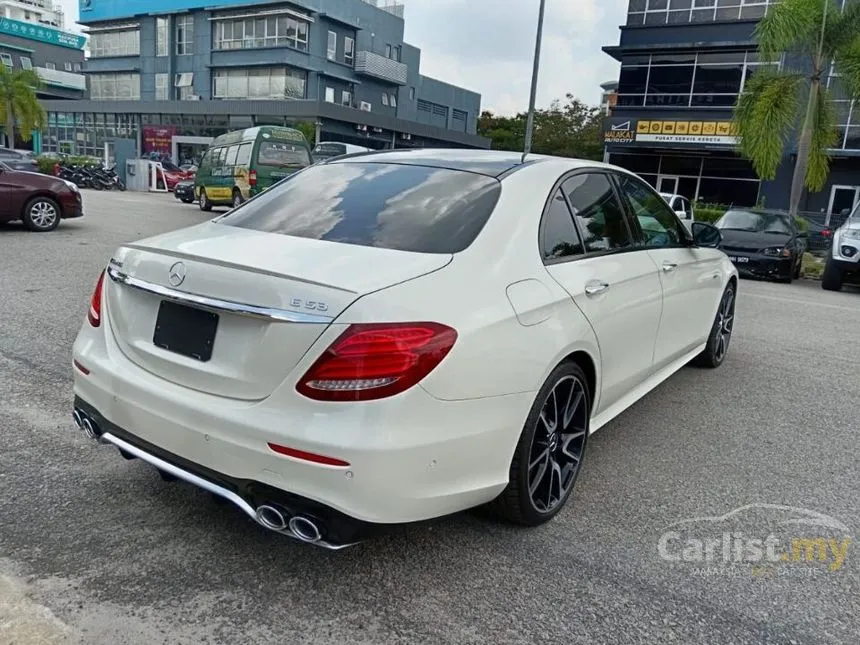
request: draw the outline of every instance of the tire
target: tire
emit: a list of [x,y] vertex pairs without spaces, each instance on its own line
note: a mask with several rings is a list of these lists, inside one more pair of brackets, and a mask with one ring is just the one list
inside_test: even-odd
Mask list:
[[245,201],[241,193],[238,189],[234,189],[232,199],[232,207],[237,208],[242,205]]
[[833,262],[831,256],[827,262],[822,276],[821,285],[824,290],[835,291],[841,291],[842,288],[844,275],[842,270]]
[[[539,392],[530,411],[511,462],[508,485],[502,493],[488,505],[488,510],[494,515],[507,521],[524,526],[538,526],[552,519],[565,505],[576,483],[585,454],[590,422],[591,395],[586,375],[578,365],[572,362],[564,362],[555,368]],[[565,417],[569,419],[566,426],[563,421]]]
[[206,193],[205,189],[201,189],[199,197],[199,207],[201,211],[207,212],[212,210],[212,204],[209,199]]
[[30,230],[36,232],[47,232],[55,230],[59,224],[61,217],[61,210],[57,202],[52,199],[47,197],[40,196],[32,199],[27,203],[22,214],[22,219],[26,227]]
[[693,363],[698,366],[713,369],[719,367],[723,362],[728,351],[733,330],[735,313],[736,287],[731,282],[725,289],[720,301],[718,308],[705,349],[694,359]]

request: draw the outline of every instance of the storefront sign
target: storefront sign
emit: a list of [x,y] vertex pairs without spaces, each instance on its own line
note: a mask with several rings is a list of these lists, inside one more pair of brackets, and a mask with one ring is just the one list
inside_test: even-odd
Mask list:
[[730,121],[684,120],[656,120],[634,119],[624,120],[618,118],[608,121],[604,134],[605,143],[617,144],[650,143],[726,145],[733,146],[739,143],[735,125]]
[[177,134],[177,127],[173,126],[142,126],[142,153],[147,154],[172,155],[172,137]]
[[76,49],[83,50],[86,42],[85,36],[36,24],[19,21],[7,18],[0,18],[0,33],[45,43]]

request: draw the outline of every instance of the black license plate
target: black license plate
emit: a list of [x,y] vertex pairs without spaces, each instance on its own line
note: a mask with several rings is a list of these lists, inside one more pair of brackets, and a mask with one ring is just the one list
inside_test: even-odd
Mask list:
[[219,318],[217,314],[168,301],[161,301],[153,337],[153,344],[160,348],[204,362],[211,359]]

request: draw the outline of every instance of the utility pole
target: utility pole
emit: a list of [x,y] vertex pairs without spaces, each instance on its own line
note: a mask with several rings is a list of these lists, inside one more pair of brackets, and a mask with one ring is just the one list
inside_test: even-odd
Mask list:
[[542,36],[545,8],[546,0],[540,0],[539,12],[533,68],[529,107],[527,120],[523,158],[531,152],[535,108],[537,87],[540,63],[540,55],[542,43]]

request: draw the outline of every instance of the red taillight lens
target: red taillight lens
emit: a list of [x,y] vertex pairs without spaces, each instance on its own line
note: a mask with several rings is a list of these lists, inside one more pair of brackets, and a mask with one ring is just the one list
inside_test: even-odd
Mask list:
[[249,184],[253,186],[257,185],[257,171],[252,169],[249,173]]
[[403,392],[423,379],[447,356],[457,339],[457,331],[439,323],[422,322],[415,323],[352,324],[321,356],[298,383],[297,390],[308,398],[324,401],[364,401],[384,398]]
[[102,272],[98,279],[97,283],[92,296],[90,306],[87,317],[90,324],[94,327],[99,327],[101,322],[101,314],[102,296],[104,277],[104,272]]

